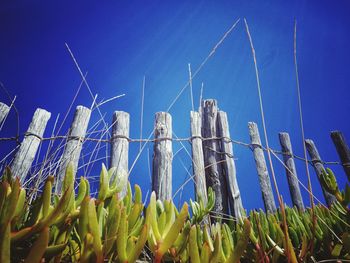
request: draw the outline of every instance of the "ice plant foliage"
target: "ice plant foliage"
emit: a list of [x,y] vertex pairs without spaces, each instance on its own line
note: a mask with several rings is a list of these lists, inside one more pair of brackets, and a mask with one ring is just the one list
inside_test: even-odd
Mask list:
[[[216,200],[212,190],[208,189],[208,203],[190,201],[191,216],[186,202],[179,210],[172,201],[159,201],[153,192],[148,205],[144,206],[140,187],[135,185],[133,194],[129,183],[126,195],[121,199],[119,194],[125,185],[118,182],[115,167],[109,170],[103,165],[101,170],[99,192],[94,199],[90,194],[90,187],[87,179],[81,176],[76,195],[74,188],[75,177],[72,164],[66,170],[61,195],[53,195],[54,176],[47,177],[42,194],[29,204],[26,198],[26,190],[20,186],[19,178],[14,178],[9,169],[5,170],[0,183],[0,262],[85,262],[135,262],[139,260],[151,262],[296,262],[336,258],[350,259],[350,219],[349,215],[350,191],[348,185],[343,192],[339,190],[336,179],[331,170],[325,170],[322,177],[323,186],[338,199],[331,208],[316,206],[315,211],[318,219],[314,229],[311,225],[313,221],[311,210],[300,211],[295,208],[284,208],[288,228],[285,232],[282,212],[278,210],[275,214],[267,214],[262,211],[251,211],[249,215],[238,221],[226,216],[218,219],[215,224],[210,224],[211,210]],[[312,243],[314,247],[313,252],[309,249]]]

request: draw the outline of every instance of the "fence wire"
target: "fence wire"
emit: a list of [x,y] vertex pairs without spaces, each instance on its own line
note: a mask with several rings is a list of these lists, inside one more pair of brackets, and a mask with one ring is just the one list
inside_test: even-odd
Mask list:
[[[87,141],[99,143],[112,143],[116,139],[126,139],[130,143],[152,143],[160,141],[168,140],[176,142],[187,142],[191,143],[193,139],[199,139],[203,141],[216,140],[225,140],[225,142],[230,143],[248,148],[252,151],[256,146],[267,152],[268,148],[263,146],[264,145],[248,143],[236,140],[226,137],[210,137],[206,138],[201,136],[194,136],[182,138],[153,138],[149,139],[143,138],[144,139],[136,138],[132,138],[125,136],[120,135],[114,136],[109,139],[105,139],[86,137],[71,136],[65,135],[61,135],[49,137],[41,137],[33,133],[26,132],[23,136],[34,136],[41,140],[42,142],[46,141],[61,140],[78,140],[82,142]],[[321,163],[325,165],[344,165],[339,161],[332,161],[314,160],[310,160],[295,154],[292,154],[288,152],[284,152],[280,150],[269,148],[269,150],[276,154],[283,155],[287,155],[292,157],[297,160],[306,161],[312,165],[316,161]],[[18,142],[19,136],[13,137],[4,137],[0,138],[0,142],[3,141],[14,141]],[[217,152],[220,154],[225,154],[231,158],[235,158],[231,154],[224,152]],[[213,150],[212,148],[208,150]]]

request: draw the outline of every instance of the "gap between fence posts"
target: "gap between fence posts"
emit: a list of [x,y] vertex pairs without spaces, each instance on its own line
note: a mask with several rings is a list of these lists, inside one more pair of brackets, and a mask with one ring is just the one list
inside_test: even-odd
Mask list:
[[10,108],[7,104],[0,102],[0,125],[1,125],[3,121],[4,121],[10,110]]
[[342,132],[338,131],[332,131],[331,133],[331,137],[341,161],[341,163],[345,172],[347,176],[349,181],[350,181],[350,150],[345,138]]
[[207,191],[205,178],[203,150],[201,130],[201,118],[199,113],[191,110],[190,114],[191,132],[192,142],[191,140],[192,152],[192,165],[195,183],[196,200],[199,201],[199,197],[203,202],[206,207],[207,202]]
[[296,168],[293,156],[292,144],[291,143],[289,134],[285,132],[280,132],[279,135],[279,139],[283,155],[284,164],[286,165],[286,172],[289,188],[292,201],[293,205],[294,206],[303,211],[305,209],[299,185]]
[[166,112],[158,112],[155,114],[154,135],[155,139],[154,146],[153,161],[152,184],[152,190],[156,192],[157,198],[161,200],[172,200],[172,161],[173,157],[172,146],[172,118],[170,114]]
[[308,151],[313,166],[319,182],[321,186],[324,197],[326,202],[329,208],[336,200],[336,199],[333,195],[326,191],[321,182],[321,180],[322,172],[326,170],[325,169],[322,163],[322,161],[318,151],[314,143],[311,139],[306,139],[305,142],[306,147]]
[[237,182],[236,173],[236,169],[234,160],[233,147],[230,137],[229,126],[226,112],[220,111],[218,113],[218,118],[217,122],[218,126],[218,136],[222,137],[221,142],[221,152],[224,154],[221,154],[223,162],[222,165],[223,171],[225,175],[226,179],[228,196],[231,215],[237,218],[241,218],[244,210],[242,203],[239,187]]
[[32,120],[21,144],[10,167],[12,174],[20,179],[21,184],[23,184],[28,173],[31,167],[33,162],[45,130],[47,123],[51,116],[51,113],[43,109],[38,108],[35,112],[33,116]]
[[122,111],[115,111],[113,115],[112,122],[113,123],[112,130],[111,148],[110,167],[116,167],[116,173],[112,175],[111,180],[113,182],[117,176],[119,178],[118,182],[125,184],[122,189],[120,193],[120,197],[124,197],[127,191],[128,173],[128,161],[129,143],[128,139],[129,137],[130,117],[129,113]]
[[264,152],[261,145],[261,141],[258,129],[257,124],[253,122],[248,122],[248,126],[250,138],[252,146],[253,153],[255,161],[261,189],[262,193],[263,200],[266,212],[271,213],[276,212],[276,206],[272,190],[271,183],[269,175],[267,168]]
[[[207,187],[211,187],[215,194],[215,204],[213,210],[213,212],[220,215],[228,213],[228,206],[226,181],[225,177],[222,172],[221,159],[219,154],[220,148],[219,150],[218,140],[203,140],[204,159],[205,167],[205,172]],[[202,115],[202,138],[210,138],[217,137],[217,111],[218,113],[217,101],[212,99],[202,100],[202,107],[201,111]],[[218,219],[213,218],[214,223]]]
[[91,111],[89,108],[82,106],[77,106],[71,126],[69,132],[69,136],[68,136],[64,151],[61,157],[59,170],[56,179],[56,183],[55,192],[61,194],[62,185],[66,170],[67,166],[70,162],[73,164],[74,172],[76,174],[79,161],[80,155],[82,149],[83,139],[85,137],[88,125],[90,119]]

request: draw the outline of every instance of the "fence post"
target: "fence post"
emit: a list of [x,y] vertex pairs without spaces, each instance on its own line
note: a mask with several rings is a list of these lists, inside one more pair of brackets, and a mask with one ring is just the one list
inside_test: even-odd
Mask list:
[[173,156],[172,149],[172,119],[170,114],[166,112],[157,112],[155,115],[154,136],[155,138],[154,146],[152,184],[152,190],[156,192],[158,199],[163,200],[172,200],[172,160]]
[[121,193],[120,194],[121,198],[125,196],[127,190],[128,172],[128,161],[129,139],[129,133],[130,117],[129,113],[122,111],[115,111],[113,115],[113,120],[111,146],[111,150],[110,167],[116,167],[116,173],[112,176],[111,180],[114,181],[116,175],[126,177],[124,178],[119,178],[119,181],[125,184]]
[[255,161],[261,189],[265,208],[267,212],[272,213],[276,211],[276,206],[272,190],[271,183],[266,164],[266,161],[264,156],[264,152],[262,148],[261,141],[258,129],[257,124],[253,122],[248,122],[248,126],[251,143]]
[[0,124],[2,124],[2,123],[8,114],[10,109],[10,107],[4,103],[0,102]]
[[329,208],[336,200],[336,199],[333,195],[326,191],[321,182],[321,179],[322,173],[325,169],[322,163],[322,161],[317,149],[313,141],[309,139],[305,139],[305,144],[312,162],[315,172],[317,176],[323,192],[326,202]]
[[331,133],[331,137],[336,148],[337,152],[339,156],[344,170],[347,176],[349,181],[350,181],[350,150],[348,145],[342,132],[338,131],[332,131]]
[[222,137],[221,141],[221,145],[222,159],[224,161],[222,165],[225,176],[226,176],[227,188],[231,213],[231,214],[237,218],[242,218],[242,212],[244,209],[242,203],[239,187],[237,182],[236,173],[236,169],[234,159],[233,150],[233,146],[230,137],[229,126],[226,112],[220,111],[218,113],[218,133],[219,137]]
[[294,160],[292,147],[289,134],[285,132],[280,132],[279,135],[279,139],[283,154],[283,157],[284,163],[287,168],[285,169],[286,171],[287,178],[290,192],[292,200],[293,206],[295,206],[299,209],[303,211],[305,210],[304,205],[299,186],[298,178]]
[[74,173],[78,172],[77,171],[82,145],[86,132],[90,118],[91,113],[90,109],[83,106],[77,106],[75,113],[74,118],[72,122],[67,140],[64,151],[61,157],[60,166],[57,176],[56,180],[56,184],[55,193],[61,193],[62,184],[65,174],[67,165],[72,162],[74,169]]
[[190,111],[191,119],[191,133],[192,141],[191,139],[192,153],[192,162],[194,178],[195,182],[196,198],[197,202],[199,196],[205,205],[207,204],[207,191],[205,178],[204,163],[203,148],[201,134],[201,118],[199,113],[194,111]]
[[26,133],[19,149],[16,154],[14,159],[10,167],[13,175],[14,176],[19,178],[21,183],[23,184],[30,168],[33,162],[40,143],[46,127],[47,123],[51,116],[51,113],[43,109],[38,108],[35,112],[33,116],[32,120]]
[[[219,153],[219,145],[217,139],[204,139],[203,144],[204,155],[205,171],[207,187],[211,187],[215,194],[215,203],[213,211],[219,214],[227,214],[228,210],[227,190],[225,177],[222,172]],[[217,138],[217,114],[218,110],[217,105],[217,100],[209,99],[202,101],[202,134],[203,138]]]

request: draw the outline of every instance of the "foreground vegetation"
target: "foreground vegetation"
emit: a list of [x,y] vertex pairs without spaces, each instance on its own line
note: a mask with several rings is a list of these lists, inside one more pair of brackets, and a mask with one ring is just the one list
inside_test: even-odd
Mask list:
[[117,184],[118,177],[111,183],[115,169],[108,170],[102,165],[99,190],[96,200],[90,196],[89,181],[81,176],[76,195],[74,189],[75,177],[72,166],[68,166],[63,184],[62,196],[52,194],[53,177],[47,178],[42,194],[29,205],[26,198],[26,191],[21,186],[18,179],[14,179],[9,168],[5,171],[0,184],[0,262],[46,262],[133,262],[140,260],[151,262],[313,262],[318,260],[335,258],[350,259],[349,209],[350,191],[348,186],[344,192],[339,191],[335,178],[330,170],[324,173],[323,183],[327,190],[335,195],[338,201],[329,209],[319,205],[305,211],[299,211],[295,208],[285,208],[273,214],[266,214],[262,211],[252,211],[245,219],[220,218],[210,224],[209,215],[214,203],[214,194],[209,188],[208,195],[208,203],[205,207],[202,201],[196,202],[190,201],[191,216],[186,202],[179,211],[171,201],[157,201],[153,192],[146,209],[143,204],[141,190],[136,184],[133,195],[129,184],[125,198],[119,198],[122,184]]

